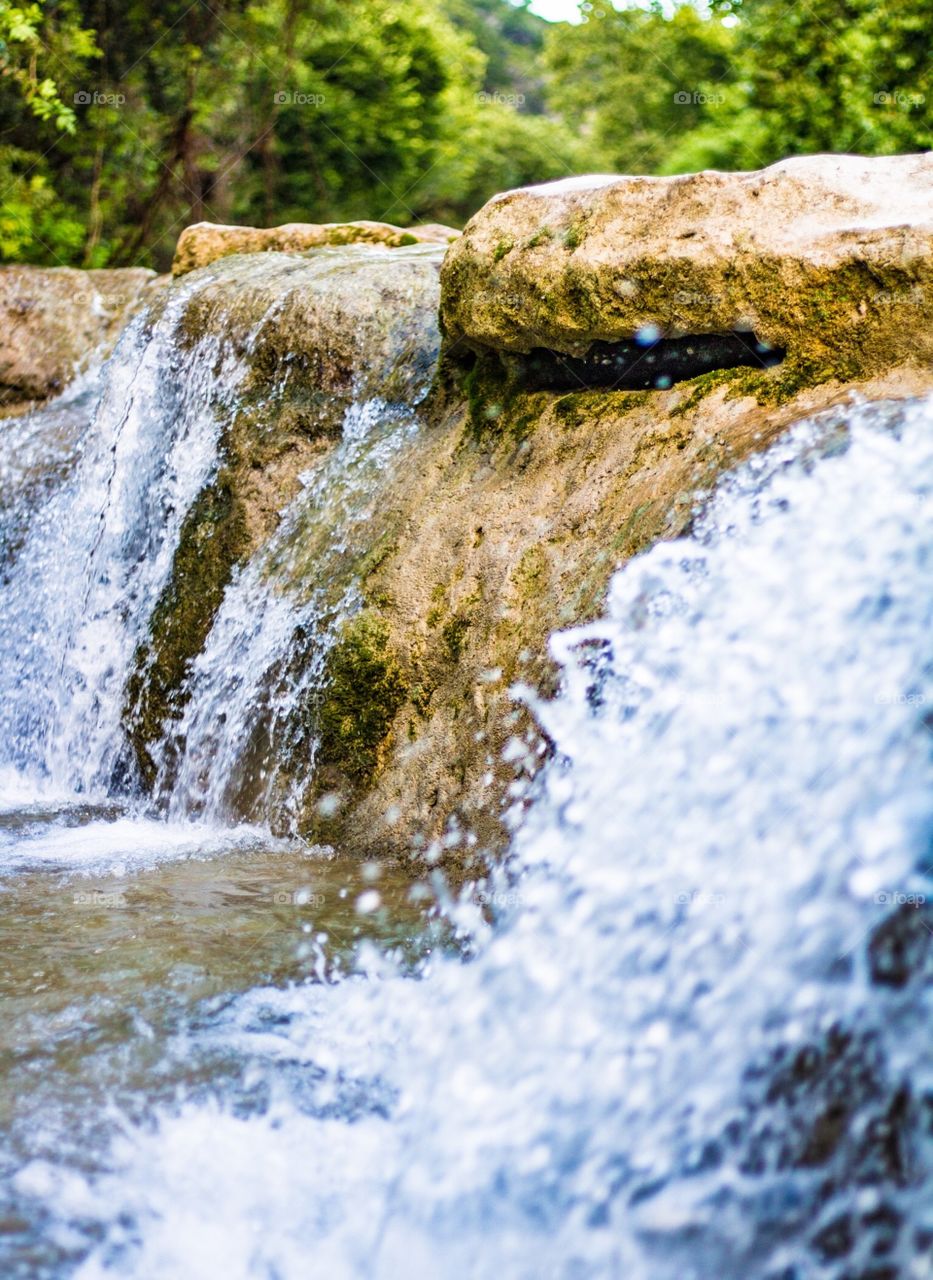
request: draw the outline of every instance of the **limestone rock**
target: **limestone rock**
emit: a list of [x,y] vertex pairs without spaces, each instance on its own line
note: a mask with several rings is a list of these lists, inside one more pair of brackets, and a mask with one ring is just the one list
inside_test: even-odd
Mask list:
[[707,172],[675,177],[580,177],[498,195],[474,216],[447,255],[442,277],[442,321],[449,349],[473,348],[526,354],[539,347],[581,357],[594,341],[622,342],[650,325],[667,337],[749,330],[774,347],[787,348],[787,364],[800,372],[802,383],[870,376],[907,359],[933,359],[933,153],[873,158],[844,155],[818,155],[787,160],[758,172],[736,173]]
[[[352,588],[365,608],[341,637],[321,691],[323,738],[300,827],[306,837],[368,856],[405,855],[414,837],[441,838],[452,815],[488,849],[502,845],[500,814],[516,769],[502,754],[508,740],[533,728],[508,691],[518,681],[547,692],[554,674],[545,654],[552,630],[597,616],[612,571],[656,540],[681,535],[719,476],[806,416],[858,398],[873,400],[929,394],[933,370],[901,366],[872,379],[799,388],[778,404],[757,398],[757,384],[780,370],[716,372],[660,391],[522,392],[498,419],[476,427],[463,400],[439,388],[422,406],[423,425],[396,462],[371,476],[364,553],[348,553],[330,587]],[[158,637],[131,693],[130,733],[144,779],[152,776],[151,744],[184,706],[187,664],[200,650],[233,569],[266,543],[302,481],[323,465],[340,434],[344,411],[354,399],[417,402],[431,379],[437,348],[440,250],[348,247],[325,255],[267,254],[232,257],[171,286],[166,299],[190,292],[182,322],[191,342],[216,336],[249,366],[236,407],[222,429],[223,466],[189,519],[159,618]],[[277,568],[282,589],[299,593],[323,579],[322,549],[332,545],[341,508],[312,508],[294,527],[292,549]],[[244,792],[237,802],[248,818],[250,797]]]
[[[378,777],[341,814],[338,828],[310,824],[309,835],[375,856],[406,850],[413,830],[440,839],[451,813],[488,848],[504,843],[497,813],[515,774],[502,753],[510,737],[534,731],[530,717],[518,711],[508,689],[518,681],[548,693],[554,675],[546,656],[549,634],[600,615],[606,586],[616,568],[657,541],[682,535],[721,476],[812,413],[844,414],[847,403],[926,396],[933,390],[933,371],[903,366],[872,380],[802,390],[780,405],[761,404],[745,391],[743,370],[654,392],[585,392],[524,395],[506,430],[499,423],[479,436],[457,401],[419,439],[415,456],[382,477],[372,503],[384,521],[374,532],[374,554],[361,572],[360,592],[387,620],[390,649],[409,657],[406,675],[412,697],[399,711]],[[534,752],[520,766],[534,769]]]
[[229,255],[270,251],[297,252],[315,248],[362,243],[397,247],[419,243],[447,244],[460,234],[455,229],[435,224],[417,226],[407,229],[371,220],[329,224],[293,223],[267,229],[221,225],[205,222],[194,224],[183,231],[178,242],[172,268],[173,275],[179,276]]
[[146,269],[83,270],[68,268],[41,268],[29,266],[0,267],[0,315],[4,337],[0,349],[0,391],[5,399],[35,399],[59,392],[96,355],[107,356],[134,307],[139,304],[156,274]]

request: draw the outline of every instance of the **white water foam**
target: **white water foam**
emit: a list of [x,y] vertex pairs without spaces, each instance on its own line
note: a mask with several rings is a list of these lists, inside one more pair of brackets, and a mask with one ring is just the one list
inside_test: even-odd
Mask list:
[[[301,735],[296,743],[295,712],[320,683],[327,656],[338,635],[340,624],[362,607],[353,579],[341,584],[340,565],[373,543],[374,481],[418,434],[418,420],[410,409],[374,399],[351,405],[344,417],[340,442],[305,482],[272,538],[230,584],[202,652],[193,663],[186,712],[166,743],[170,749],[176,739],[184,744],[179,767],[164,768],[155,790],[170,792],[169,813],[176,818],[199,813],[212,821],[230,820],[249,801],[251,815],[266,822],[274,812],[282,826],[299,814],[302,791],[312,776],[317,742],[313,733]],[[283,782],[291,750],[301,751],[301,767],[292,779]],[[308,565],[307,571],[295,570],[295,562]]]
[[[194,858],[207,859],[238,852],[284,850],[296,847],[285,841],[273,839],[265,828],[243,824],[232,826],[193,821],[168,822],[160,819],[126,815],[119,817],[70,825],[39,823],[22,826],[11,832],[0,830],[0,872],[43,869],[72,870],[86,874],[119,875],[167,862]],[[62,808],[59,816],[68,819],[68,809]]]

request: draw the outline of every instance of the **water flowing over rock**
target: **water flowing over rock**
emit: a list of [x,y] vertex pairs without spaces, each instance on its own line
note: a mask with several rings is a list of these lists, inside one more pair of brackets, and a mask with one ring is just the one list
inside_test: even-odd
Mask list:
[[[75,1250],[89,1276],[175,1276],[194,1266],[209,1277],[301,1279],[312,1265],[349,1280],[391,1280],[408,1273],[458,1280],[580,1275],[597,1280],[760,1280],[817,1275],[823,1280],[900,1280],[925,1275],[931,1239],[927,948],[915,907],[929,891],[931,761],[928,724],[933,409],[928,401],[838,409],[802,425],[728,479],[689,537],[654,547],[615,574],[602,617],[552,638],[564,681],[558,698],[533,705],[554,746],[507,866],[449,908],[470,942],[469,957],[436,949],[413,976],[386,947],[365,947],[352,976],[315,969],[322,908],[263,921],[263,934],[296,934],[307,947],[308,982],[265,984],[232,996],[191,999],[185,1017],[160,1026],[158,982],[141,985],[144,1032],[109,1052],[105,1031],[126,1014],[118,1003],[88,1049],[92,1066],[59,1111],[35,1030],[37,1068],[16,1060],[23,1088],[9,1221]],[[141,1119],[130,1082],[156,1044],[161,1093]],[[23,857],[52,859],[74,849],[58,835],[26,839]],[[48,1021],[56,1049],[87,1031],[59,1009]],[[170,989],[173,1003],[203,978],[187,939],[186,965]],[[139,930],[159,908],[151,898],[129,916]],[[184,873],[205,897],[212,880],[195,866]],[[325,887],[326,858],[302,873]],[[49,1156],[48,1133],[66,1146]]]
[[[725,370],[659,391],[508,392],[494,379],[469,386],[470,404],[440,381],[428,397],[438,355],[439,248],[354,245],[292,253],[237,254],[160,289],[105,371],[102,397],[84,443],[72,433],[100,390],[18,430],[37,444],[60,434],[55,471],[42,449],[8,472],[12,501],[6,532],[18,602],[5,619],[15,659],[7,708],[11,760],[39,759],[56,784],[92,791],[138,786],[178,817],[260,821],[363,852],[403,851],[411,838],[444,843],[452,822],[489,848],[505,840],[501,817],[516,771],[536,772],[544,755],[516,761],[503,748],[530,721],[509,692],[515,681],[554,687],[546,640],[553,628],[595,616],[612,571],[637,551],[687,529],[721,474],[804,416],[853,393],[872,399],[921,393],[931,380],[922,370],[801,390],[779,402],[759,403],[742,378],[768,378],[773,370]],[[93,607],[51,583],[47,600],[28,586],[30,575],[45,582],[54,561],[73,564],[75,590],[84,581]],[[137,432],[126,466],[139,467],[138,446],[151,451],[153,492],[108,469],[111,448],[118,461]],[[93,535],[87,502],[98,503],[103,538],[58,547],[74,524]],[[161,546],[141,577],[131,561],[137,537]],[[25,486],[54,495],[41,517],[29,508]],[[171,450],[194,449],[192,431],[199,442],[188,467]],[[158,504],[167,502],[172,518],[159,530]],[[56,645],[70,657],[53,674]]]
[[147,269],[89,270],[9,266],[0,268],[0,323],[3,335],[0,345],[0,402],[40,399],[60,391],[95,359],[99,361],[109,355],[133,308],[140,305],[156,275]]
[[274,251],[283,252],[301,252],[317,248],[359,244],[376,244],[394,248],[421,243],[447,245],[460,234],[455,229],[436,224],[427,224],[403,228],[380,222],[357,221],[345,223],[320,224],[292,223],[266,229],[223,225],[203,222],[187,227],[179,238],[172,266],[172,275],[179,276],[229,255]]
[[[221,350],[234,352],[242,372],[219,411],[216,467],[182,526],[171,575],[153,616],[149,640],[140,646],[128,690],[127,722],[138,766],[148,783],[170,790],[178,767],[192,780],[186,796],[200,795],[206,780],[195,782],[191,757],[208,749],[186,720],[182,733],[190,748],[188,763],[176,759],[182,746],[173,728],[190,693],[191,664],[207,644],[212,626],[229,627],[220,605],[235,570],[257,557],[253,571],[260,579],[242,624],[279,617],[281,633],[262,632],[269,650],[227,654],[222,665],[240,684],[241,720],[235,718],[229,689],[206,693],[202,714],[212,721],[212,750],[218,750],[217,725],[228,722],[228,761],[253,756],[246,775],[266,774],[268,784],[257,789],[262,797],[290,765],[307,780],[313,766],[313,750],[300,765],[291,756],[306,737],[305,714],[295,684],[302,686],[301,645],[305,637],[304,663],[314,670],[307,635],[333,626],[358,561],[370,551],[384,513],[377,511],[349,546],[349,523],[360,515],[335,500],[350,468],[344,445],[355,424],[409,417],[432,377],[439,341],[436,319],[439,252],[421,247],[393,250],[358,246],[298,256],[267,254],[220,262],[191,279],[181,329],[181,347],[212,334]],[[212,785],[228,801],[223,813],[255,811],[256,789],[239,768],[222,777],[213,762]],[[289,536],[319,547],[321,560],[273,535],[293,498],[307,516]],[[287,718],[276,717],[272,687],[286,679]],[[291,582],[296,597],[290,606],[276,594]],[[311,526],[325,530],[325,543],[316,542]],[[297,555],[304,575],[288,569]],[[384,408],[383,417],[364,408],[371,404]],[[287,680],[282,666],[295,668]]]
[[[773,367],[693,367],[742,356],[731,328],[708,343],[663,349],[685,381],[636,390],[565,388],[567,370],[603,378],[657,349],[662,333],[587,329],[589,346],[488,347],[448,321],[470,310],[456,263],[467,261],[478,318],[486,315],[480,259],[454,245],[444,271],[447,350],[440,365],[440,246],[359,245],[231,255],[151,290],[106,362],[0,431],[0,940],[6,1086],[0,1098],[0,1269],[11,1274],[301,1280],[314,1269],[351,1280],[584,1277],[588,1280],[920,1280],[930,1274],[933,1087],[929,1070],[930,917],[933,371],[900,355],[876,368],[866,339],[858,379],[797,364],[791,327]],[[780,296],[755,319],[772,360]],[[925,305],[916,309],[915,352],[931,341]],[[700,175],[673,190],[714,189],[722,175]],[[490,280],[516,250],[493,248]]]
[[538,348],[583,357],[594,341],[617,342],[648,333],[653,339],[743,331],[787,353],[786,368],[767,374],[773,384],[790,379],[795,386],[870,376],[903,362],[927,363],[933,356],[933,154],[873,158],[839,155],[799,157],[750,173],[707,172],[675,177],[609,177],[579,178],[500,194],[475,215],[445,258],[442,320],[450,351],[462,346],[526,356]]

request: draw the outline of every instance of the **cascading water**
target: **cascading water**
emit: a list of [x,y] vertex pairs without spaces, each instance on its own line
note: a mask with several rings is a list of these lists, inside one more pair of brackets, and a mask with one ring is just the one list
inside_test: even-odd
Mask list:
[[[931,758],[933,403],[843,409],[804,425],[724,483],[688,538],[655,547],[616,574],[603,619],[552,639],[565,679],[555,701],[529,699],[556,752],[520,805],[509,866],[455,898],[423,863],[421,884],[371,863],[349,870],[304,848],[241,832],[219,846],[186,823],[6,814],[0,847],[1,887],[13,909],[0,925],[10,1075],[1,1103],[5,1275],[166,1278],[406,1277],[677,1280],[923,1280],[933,1275],[929,1184],[933,1071],[929,1050]],[[155,323],[135,321],[110,368],[93,429],[62,462],[15,554],[0,633],[7,761],[23,786],[53,786],[102,800],[118,753],[122,680],[168,570],[183,515],[214,466],[219,403],[236,392],[238,368],[212,340],[187,359],[186,390],[170,377],[172,306]],[[373,475],[402,461],[419,428],[412,411],[369,400],[346,413],[342,439],[300,489],[271,540],[234,577],[189,680],[187,708],[165,741],[162,782],[170,814],[226,819],[236,796],[252,795],[256,813],[297,802],[268,763],[275,745],[298,743],[293,713],[320,668],[335,624],[358,604],[336,570],[373,531]],[[436,896],[443,918],[426,918],[417,901]],[[92,917],[81,898],[98,894],[109,909]],[[251,747],[256,703],[263,742]]]
[[[215,338],[204,338],[186,353],[180,348],[177,331],[192,289],[181,287],[155,316],[138,316],[124,334],[100,388],[82,388],[82,405],[90,419],[69,474],[32,519],[7,577],[0,629],[0,748],[5,768],[28,774],[33,784],[59,795],[74,793],[94,799],[106,796],[121,743],[120,724],[126,678],[132,656],[168,577],[183,518],[214,467],[223,400],[233,395],[242,369]],[[53,412],[74,424],[73,392]],[[47,448],[48,431],[38,434],[39,449]],[[22,519],[21,491],[12,517]]]
[[[379,524],[372,500],[376,476],[393,462],[417,433],[418,422],[410,408],[372,400],[351,406],[344,419],[340,443],[304,485],[269,544],[258,553],[229,590],[190,678],[190,699],[176,736],[185,744],[170,771],[164,767],[156,788],[169,794],[169,814],[177,818],[196,813],[221,822],[247,805],[256,817],[267,820],[272,813],[285,826],[299,815],[303,789],[312,775],[316,742],[296,715],[320,681],[337,626],[360,606],[354,586],[341,586],[340,564],[376,536]],[[303,768],[290,778],[284,767],[299,752]],[[286,591],[287,580],[300,585]]]
[[[171,579],[186,519],[224,463],[225,434],[242,408],[253,359],[293,297],[353,288],[354,272],[384,250],[328,251],[299,260],[277,255],[268,262],[221,263],[207,275],[175,286],[128,327],[105,371],[90,375],[57,402],[7,429],[0,486],[9,496],[3,519],[7,601],[0,623],[0,766],[14,791],[42,786],[43,794],[97,801],[134,789],[128,696],[135,677],[148,678],[149,631]],[[320,673],[337,624],[359,606],[342,570],[354,549],[363,552],[379,523],[369,498],[374,480],[418,430],[412,408],[426,392],[433,368],[416,343],[392,365],[359,373],[360,399],[348,401],[337,445],[302,476],[300,490],[274,536],[262,544],[235,579],[183,688],[186,708],[180,719],[167,718],[150,747],[156,770],[152,797],[172,818],[235,822],[244,815],[288,829],[313,766],[315,739],[300,712]],[[274,435],[278,400],[294,373],[285,356],[282,370],[253,397],[253,411]],[[232,282],[235,291],[257,290],[254,305],[242,318],[211,324],[216,290]],[[365,392],[393,376],[398,391],[400,370],[406,403],[388,402]],[[281,765],[289,749],[302,752],[301,768],[283,780]],[[436,250],[394,253],[395,264],[437,258]]]

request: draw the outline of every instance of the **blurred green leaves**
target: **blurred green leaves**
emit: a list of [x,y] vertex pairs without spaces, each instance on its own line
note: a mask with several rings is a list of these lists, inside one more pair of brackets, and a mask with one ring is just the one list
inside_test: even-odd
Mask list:
[[801,151],[854,150],[877,154],[933,147],[928,37],[933,25],[933,0],[714,0],[705,5],[590,1],[579,26],[547,25],[513,0],[188,0],[51,0],[23,5],[0,1],[0,251],[7,260],[167,266],[180,230],[194,220],[258,224],[373,218],[407,224],[423,221],[461,223],[494,192],[587,170],[674,173],[705,167],[753,168]]

